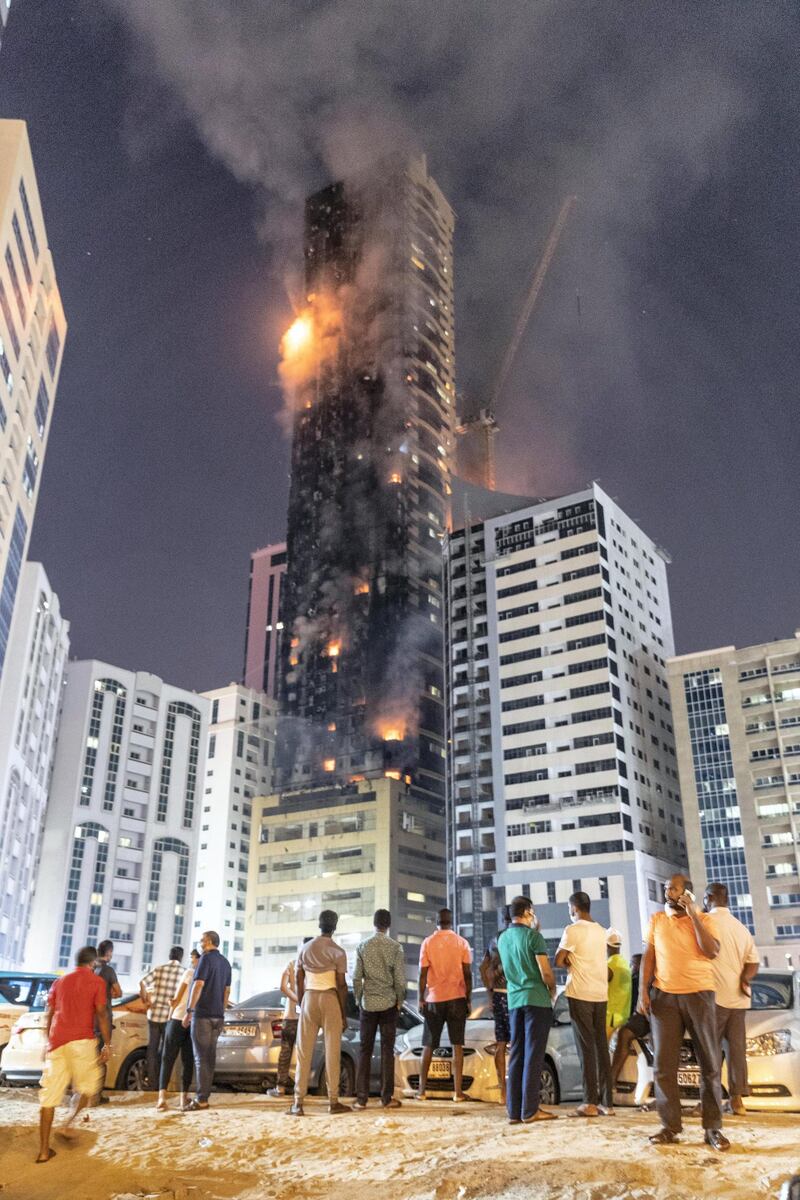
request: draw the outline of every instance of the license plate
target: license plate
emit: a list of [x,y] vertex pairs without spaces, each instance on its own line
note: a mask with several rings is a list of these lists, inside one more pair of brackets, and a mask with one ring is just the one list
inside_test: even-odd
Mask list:
[[449,1079],[451,1076],[451,1065],[449,1061],[445,1060],[433,1060],[430,1065],[429,1074],[430,1078],[438,1078]]
[[679,1087],[684,1087],[699,1088],[700,1082],[700,1074],[699,1070],[678,1070],[678,1083]]
[[258,1036],[258,1026],[255,1024],[241,1024],[233,1025],[227,1027],[225,1031],[226,1035],[230,1036],[253,1037]]

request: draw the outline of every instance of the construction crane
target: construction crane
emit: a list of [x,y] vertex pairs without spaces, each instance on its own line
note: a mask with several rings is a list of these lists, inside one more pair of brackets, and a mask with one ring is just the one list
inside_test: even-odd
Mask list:
[[543,252],[534,272],[523,308],[520,314],[511,340],[504,356],[491,398],[490,411],[495,412],[521,341],[542,288],[548,270],[556,251],[559,241],[572,209],[577,199],[576,195],[569,195],[564,200],[549,235]]
[[481,408],[476,416],[465,419],[456,429],[458,437],[458,472],[462,478],[491,490],[495,489],[495,455],[494,444],[498,429],[495,413],[520,344],[539,296],[562,233],[577,199],[576,195],[568,195],[563,201],[531,280],[523,307],[501,365],[488,406]]

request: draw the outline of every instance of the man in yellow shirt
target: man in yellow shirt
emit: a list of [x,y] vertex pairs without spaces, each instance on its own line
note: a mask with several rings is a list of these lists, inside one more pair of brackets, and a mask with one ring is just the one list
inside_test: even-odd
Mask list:
[[718,955],[720,943],[713,916],[700,911],[691,892],[691,883],[683,874],[676,874],[665,884],[665,911],[653,914],[649,925],[641,971],[639,1010],[651,1019],[655,1051],[654,1078],[656,1104],[662,1127],[650,1140],[655,1145],[673,1144],[682,1127],[678,1074],[679,1056],[685,1032],[689,1032],[700,1069],[700,1096],[705,1142],[716,1151],[728,1150],[730,1144],[722,1132],[720,1061],[712,961]]
[[632,982],[631,967],[621,953],[621,935],[613,928],[608,931],[607,941],[608,967],[608,997],[606,1023],[607,1035],[609,1039],[615,1030],[621,1028],[627,1021],[631,1014]]

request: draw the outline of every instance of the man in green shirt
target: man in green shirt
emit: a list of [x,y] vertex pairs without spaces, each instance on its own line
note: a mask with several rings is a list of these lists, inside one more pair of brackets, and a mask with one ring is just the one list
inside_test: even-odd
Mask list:
[[555,1118],[555,1114],[540,1107],[541,1076],[544,1063],[548,1034],[552,1024],[552,1001],[555,995],[555,980],[544,940],[540,932],[532,927],[534,920],[533,906],[529,898],[520,895],[510,903],[512,923],[498,940],[498,950],[507,984],[511,1037],[507,1092],[507,1109],[510,1124],[528,1123]]
[[405,965],[402,946],[389,936],[391,916],[388,910],[380,909],[374,913],[375,934],[357,947],[353,985],[355,1000],[360,1010],[360,1049],[356,1082],[357,1096],[356,1108],[365,1109],[368,1103],[371,1062],[376,1033],[381,1033],[381,1101],[384,1108],[399,1108],[402,1102],[394,1098],[394,1050],[398,1012],[404,1003],[406,991]]

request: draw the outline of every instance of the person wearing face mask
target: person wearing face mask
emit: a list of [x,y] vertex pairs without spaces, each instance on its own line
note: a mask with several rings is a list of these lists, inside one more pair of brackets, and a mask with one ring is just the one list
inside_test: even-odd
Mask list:
[[570,924],[564,931],[556,954],[555,965],[569,971],[565,990],[583,1077],[583,1103],[570,1115],[585,1118],[613,1115],[613,1097],[611,1079],[611,1067],[606,1028],[609,985],[607,930],[590,915],[591,902],[587,893],[579,891],[569,897]]
[[651,1020],[655,1051],[654,1078],[656,1105],[662,1128],[649,1139],[655,1145],[674,1144],[682,1128],[682,1121],[678,1077],[679,1056],[685,1032],[689,1033],[700,1068],[700,1096],[705,1142],[716,1151],[728,1150],[730,1144],[722,1132],[720,1061],[712,961],[719,953],[719,935],[713,916],[699,911],[691,891],[691,882],[683,874],[676,874],[665,884],[665,911],[653,914],[649,925],[641,971],[639,1011]]

